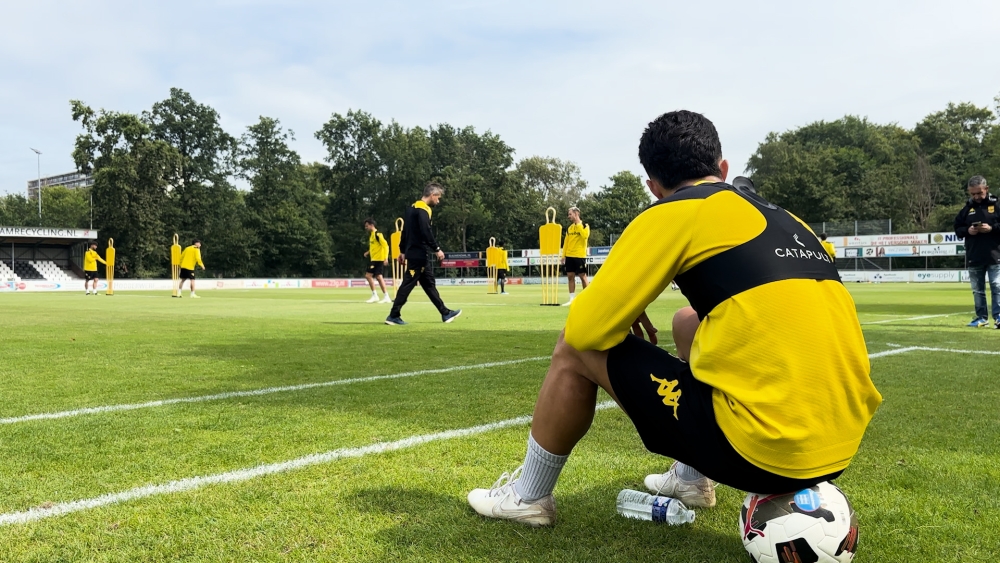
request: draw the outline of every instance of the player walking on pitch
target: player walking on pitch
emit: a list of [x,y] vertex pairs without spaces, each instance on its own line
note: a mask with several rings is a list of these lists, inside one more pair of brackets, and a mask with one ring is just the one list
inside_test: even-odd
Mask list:
[[434,253],[438,260],[443,260],[444,254],[437,243],[430,226],[432,208],[438,205],[445,189],[439,184],[432,182],[423,187],[422,197],[407,209],[404,216],[404,226],[400,241],[400,253],[397,260],[406,264],[402,283],[396,295],[393,306],[384,324],[393,325],[406,325],[400,315],[410,293],[418,283],[441,314],[443,322],[450,323],[461,314],[461,310],[450,310],[444,304],[436,288],[436,282],[430,267],[428,252]]
[[205,268],[200,252],[201,244],[201,240],[194,240],[192,244],[184,249],[181,256],[180,275],[180,283],[178,289],[178,298],[181,294],[185,280],[190,280],[190,298],[200,298],[196,293],[194,268],[199,265],[204,272]]
[[[374,219],[369,218],[364,221],[364,227],[369,233],[369,250],[363,255],[369,258],[370,262],[365,275],[372,293],[366,303],[392,303],[388,295],[383,276],[383,267],[388,264],[389,246],[382,233],[377,230]],[[383,298],[380,302],[375,289],[375,280],[376,278],[383,294]]]
[[[746,189],[724,183],[728,169],[714,125],[701,114],[682,111],[663,114],[647,126],[639,145],[639,158],[647,173],[649,189],[658,200],[632,221],[611,251],[599,277],[573,303],[537,400],[524,464],[510,475],[504,474],[491,488],[471,490],[467,500],[479,514],[540,526],[553,524],[557,514],[552,492],[573,447],[587,433],[594,416],[598,388],[605,389],[629,417],[648,450],[677,460],[666,473],[645,478],[647,488],[700,508],[716,504],[713,480],[746,491],[783,494],[838,477],[849,464],[881,399],[869,376],[870,366],[854,304],[817,237],[797,218]],[[656,347],[656,330],[644,310],[668,285],[674,279],[692,304],[673,315],[673,336],[678,356]],[[649,268],[645,276],[635,277],[635,263]],[[705,217],[726,228],[706,226]]]
[[576,276],[579,275],[583,290],[588,286],[586,258],[587,254],[587,244],[590,233],[590,227],[581,221],[579,208],[571,207],[568,211],[568,217],[572,224],[568,227],[563,247],[563,254],[565,261],[564,268],[568,279],[569,301],[564,306],[570,305],[575,297]]
[[96,250],[99,245],[95,242],[91,242],[88,249],[85,253],[84,258],[85,290],[85,295],[90,295],[90,285],[92,280],[93,292],[94,295],[98,295],[97,286],[99,279],[97,264],[98,261],[106,265],[107,263],[99,254]]

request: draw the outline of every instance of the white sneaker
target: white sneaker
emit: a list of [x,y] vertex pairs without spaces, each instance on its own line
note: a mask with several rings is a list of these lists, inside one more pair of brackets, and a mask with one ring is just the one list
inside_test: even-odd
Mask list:
[[390,297],[386,294],[379,303],[392,304],[393,300],[389,298]]
[[481,515],[492,518],[513,520],[533,527],[550,526],[555,525],[556,515],[556,507],[554,499],[551,494],[531,502],[525,501],[520,498],[514,489],[514,485],[521,470],[520,466],[512,473],[504,472],[490,489],[475,489],[468,494],[468,501],[474,510]]
[[571,298],[570,300],[560,306],[570,306],[573,300]]
[[654,494],[671,497],[680,500],[688,507],[696,507],[709,508],[715,506],[716,502],[714,483],[706,477],[690,482],[681,480],[674,472],[676,461],[666,473],[648,475],[644,481],[645,486]]
[[194,293],[191,293],[189,297],[192,298],[200,298],[200,296]]
[[371,294],[373,295],[364,303],[375,303],[379,301],[379,299],[375,294]]

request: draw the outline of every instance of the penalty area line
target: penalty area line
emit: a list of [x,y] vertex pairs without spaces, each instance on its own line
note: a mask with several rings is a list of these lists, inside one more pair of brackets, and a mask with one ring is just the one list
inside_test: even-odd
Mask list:
[[386,375],[362,377],[288,386],[273,387],[242,391],[236,391],[207,395],[159,400],[136,403],[109,405],[54,412],[33,414],[6,418],[0,418],[0,425],[16,424],[31,421],[57,419],[95,414],[136,410],[179,404],[202,402],[244,397],[252,397],[284,392],[292,392],[310,389],[411,377],[423,375],[448,373],[452,372],[500,367],[550,359],[549,355],[511,360],[414,371]]
[[887,323],[909,321],[946,317],[963,314],[965,313],[957,312],[956,313],[928,315],[905,318],[901,318],[891,319],[861,323],[863,325],[883,324]]
[[[143,486],[116,493],[105,494],[97,497],[33,508],[23,511],[0,514],[0,527],[17,524],[23,524],[72,513],[154,496],[185,492],[217,484],[234,483],[349,458],[356,458],[411,448],[427,443],[471,436],[511,427],[527,425],[531,422],[532,416],[522,416],[496,422],[470,427],[414,436],[392,442],[380,442],[360,447],[338,449],[306,456],[283,462],[261,465],[218,474],[181,479],[162,484]],[[612,400],[596,404],[597,411],[617,406]]]

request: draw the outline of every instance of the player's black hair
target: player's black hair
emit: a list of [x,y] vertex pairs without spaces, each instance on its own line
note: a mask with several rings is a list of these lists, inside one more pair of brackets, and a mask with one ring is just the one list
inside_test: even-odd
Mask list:
[[819,235],[819,238],[824,241],[827,240],[828,236],[827,233],[824,232]]
[[722,157],[721,143],[716,129],[710,120],[700,114],[685,110],[680,110],[663,114],[650,123],[644,131],[639,144],[639,159],[649,177],[657,181],[666,189],[675,189],[682,181],[712,176],[721,176],[719,162]]
[[94,247],[98,246],[98,243],[93,241],[92,240],[89,244],[90,247]]
[[373,227],[377,227],[376,223],[374,219],[369,217],[364,220],[364,224],[369,224],[373,226]]
[[203,242],[199,239],[195,239],[194,241],[193,239],[192,245],[197,244]]

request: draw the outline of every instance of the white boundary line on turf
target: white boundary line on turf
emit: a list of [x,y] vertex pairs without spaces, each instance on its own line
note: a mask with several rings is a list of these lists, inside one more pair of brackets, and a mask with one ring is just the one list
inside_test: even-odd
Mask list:
[[193,403],[243,397],[251,397],[283,392],[290,392],[324,387],[403,378],[431,374],[437,374],[506,366],[535,361],[548,360],[550,356],[541,356],[513,360],[413,371],[387,375],[362,377],[288,386],[273,387],[251,390],[227,392],[209,395],[159,400],[137,403],[110,405],[55,412],[34,414],[5,418],[0,418],[0,425],[14,424],[37,420],[58,419],[93,414],[134,410],[186,403]]
[[881,324],[895,322],[919,320],[952,316],[963,314],[964,313],[951,313],[949,314],[944,314],[928,315],[905,318],[891,319],[861,323],[863,325]]
[[[465,428],[415,436],[391,442],[379,442],[366,446],[340,449],[314,454],[283,462],[261,465],[218,474],[180,479],[163,484],[143,486],[116,493],[111,493],[92,498],[33,508],[23,511],[0,514],[0,526],[29,523],[43,519],[149,497],[195,490],[214,484],[233,483],[348,458],[355,458],[409,448],[431,442],[471,436],[514,426],[521,426],[530,423],[532,416],[522,416],[492,423]],[[597,411],[617,406],[612,400],[596,404]]]

